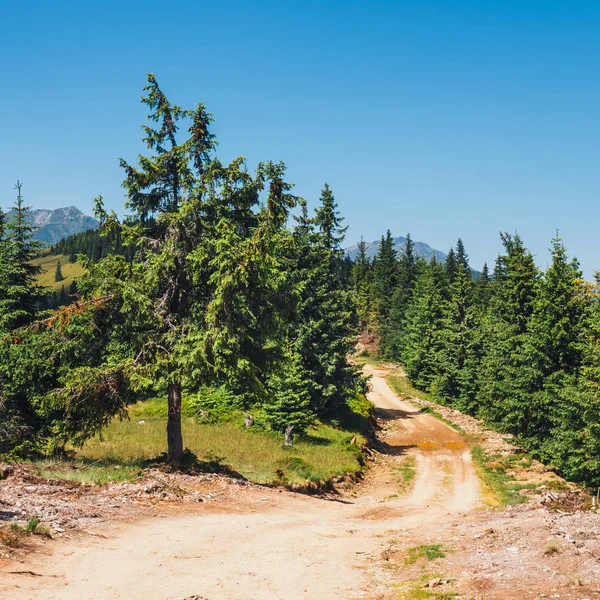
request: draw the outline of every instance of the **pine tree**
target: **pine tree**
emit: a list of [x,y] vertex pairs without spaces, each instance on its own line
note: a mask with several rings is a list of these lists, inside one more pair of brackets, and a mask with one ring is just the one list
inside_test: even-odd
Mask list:
[[358,252],[352,268],[351,280],[354,290],[356,301],[356,307],[359,331],[368,333],[375,327],[375,317],[373,313],[372,298],[372,265],[366,253],[366,244],[362,238],[358,244]]
[[529,322],[534,309],[538,272],[531,253],[526,249],[520,237],[505,233],[500,236],[506,253],[497,258],[494,276],[494,294],[484,333],[486,341],[480,376],[480,384],[483,415],[489,420],[497,423],[506,430],[527,437],[529,423],[531,394],[538,389],[542,374],[536,366],[532,364],[527,351],[527,336]]
[[273,374],[269,381],[268,387],[271,398],[264,408],[267,420],[274,430],[284,432],[289,428],[288,433],[302,433],[314,421],[314,415],[311,409],[310,394],[308,390],[309,382],[309,374],[304,370],[298,357],[288,356],[284,360],[277,372]]
[[448,284],[452,283],[458,271],[459,267],[456,254],[454,248],[450,248],[445,261],[445,271],[446,277]]
[[444,278],[444,269],[434,258],[425,268],[417,280],[412,301],[406,312],[406,324],[404,357],[407,376],[416,387],[428,391],[439,371],[438,364],[438,354],[441,348],[441,331],[443,326],[444,306],[443,290]]
[[449,289],[449,301],[445,306],[443,327],[440,337],[440,350],[438,354],[438,374],[433,384],[435,394],[441,401],[453,404],[465,412],[474,412],[477,408],[477,376],[481,354],[479,338],[477,314],[473,301],[474,288],[467,256],[460,238],[457,245],[457,269],[454,279]]
[[419,270],[423,267],[422,262],[415,255],[413,242],[409,233],[407,234],[405,246],[400,253],[398,260],[397,277],[397,283],[392,295],[390,313],[385,338],[386,342],[385,351],[385,356],[397,361],[403,361],[404,336],[406,324],[405,319],[407,309],[412,299]]
[[386,336],[389,316],[392,304],[392,296],[398,281],[397,251],[394,249],[393,240],[389,229],[385,236],[381,238],[378,253],[375,259],[374,266],[374,274],[372,288],[374,308],[377,317],[377,321],[379,329],[380,345],[381,350],[385,352],[386,344]]
[[55,282],[59,282],[63,280],[65,278],[64,277],[62,273],[61,264],[60,260],[58,260],[56,266],[55,272],[54,279]]
[[329,417],[335,413],[357,389],[358,379],[355,369],[346,359],[355,346],[355,317],[351,291],[346,288],[341,278],[340,265],[342,254],[341,246],[345,229],[341,227],[342,220],[338,217],[337,205],[329,188],[325,186],[313,223],[304,214],[296,231],[298,247],[296,270],[297,284],[300,295],[295,327],[292,333],[294,341],[294,351],[298,356],[305,371],[310,373],[309,391],[313,410],[320,416]]
[[475,302],[481,312],[485,312],[489,306],[492,290],[490,273],[489,272],[489,266],[485,262],[480,275],[475,282],[474,296]]
[[5,227],[4,222],[4,216],[2,216],[2,234],[0,238],[2,269],[1,275],[2,279],[0,302],[0,331],[9,331],[27,324],[34,320],[44,305],[46,290],[35,283],[35,276],[40,272],[40,268],[31,262],[41,249],[42,244],[32,239],[34,229],[27,217],[28,207],[24,205],[22,194],[22,184],[18,181],[15,187],[17,191],[17,197],[14,207],[14,217]]

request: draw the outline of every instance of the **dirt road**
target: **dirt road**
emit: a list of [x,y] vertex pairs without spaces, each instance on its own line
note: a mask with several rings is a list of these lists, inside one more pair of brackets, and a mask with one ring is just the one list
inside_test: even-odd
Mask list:
[[[0,597],[10,599],[106,600],[110,599],[181,600],[190,597],[210,600],[341,599],[377,597],[377,562],[390,531],[434,528],[477,506],[480,488],[468,451],[457,432],[399,399],[389,388],[381,372],[370,367],[372,389],[370,395],[384,426],[381,432],[382,454],[365,479],[337,502],[257,487],[243,502],[177,515],[162,514],[131,524],[123,524],[55,546],[51,556],[31,558],[30,563],[9,569],[20,573],[0,573]],[[403,491],[399,469],[409,457],[414,457],[416,472],[412,485]]]

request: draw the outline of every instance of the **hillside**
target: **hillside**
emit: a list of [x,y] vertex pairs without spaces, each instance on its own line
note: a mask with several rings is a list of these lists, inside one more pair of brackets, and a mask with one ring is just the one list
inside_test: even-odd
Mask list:
[[[94,218],[86,215],[74,206],[71,206],[52,210],[44,209],[32,210],[28,212],[28,217],[32,223],[37,229],[34,234],[34,239],[50,244],[54,244],[65,237],[98,227],[98,221]],[[14,211],[8,211],[7,218],[9,221],[14,215]]]
[[[426,243],[416,241],[414,244],[414,250],[416,255],[430,261],[434,256],[438,261],[443,262],[446,260],[446,255],[442,252],[433,248]],[[366,242],[366,253],[368,258],[374,258],[377,253],[379,245],[379,241],[375,241],[371,242]],[[406,238],[402,236],[393,238],[394,248],[399,253],[405,246],[406,242]],[[358,251],[358,246],[356,244],[345,249],[345,253],[353,260],[355,259]]]

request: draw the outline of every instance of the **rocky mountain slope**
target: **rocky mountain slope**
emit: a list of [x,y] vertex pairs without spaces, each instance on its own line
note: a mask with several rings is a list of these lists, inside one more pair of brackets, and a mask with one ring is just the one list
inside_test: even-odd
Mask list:
[[[71,206],[52,210],[44,209],[30,210],[28,215],[34,226],[38,228],[34,234],[34,239],[51,244],[53,244],[65,237],[91,229],[96,229],[98,226],[98,221],[94,218],[83,214],[76,206]],[[9,220],[13,217],[14,212],[10,210],[6,218]]]

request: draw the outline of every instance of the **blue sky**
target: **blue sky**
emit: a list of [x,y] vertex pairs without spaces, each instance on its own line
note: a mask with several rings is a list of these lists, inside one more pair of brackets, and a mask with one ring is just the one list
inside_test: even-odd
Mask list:
[[0,145],[0,204],[5,208],[12,202],[15,179],[23,180],[25,200],[35,207],[53,208],[73,204],[90,213],[94,196],[104,194],[107,205],[121,211],[124,202],[118,158],[132,159],[142,150],[140,125],[146,116],[139,100],[147,71],[153,71],[172,101],[189,108],[202,100],[214,115],[221,159],[246,156],[251,167],[262,159],[285,160],[297,192],[314,205],[324,181],[332,186],[349,227],[348,244],[378,238],[389,227],[395,236],[407,233],[445,252],[461,236],[476,269],[500,251],[499,230],[518,231],[543,267],[547,264],[549,241],[558,227],[568,249],[579,258],[588,278],[600,264],[600,163],[600,5],[596,2],[510,1],[344,1],[98,2],[24,2],[0,4],[0,56],[2,133]]

